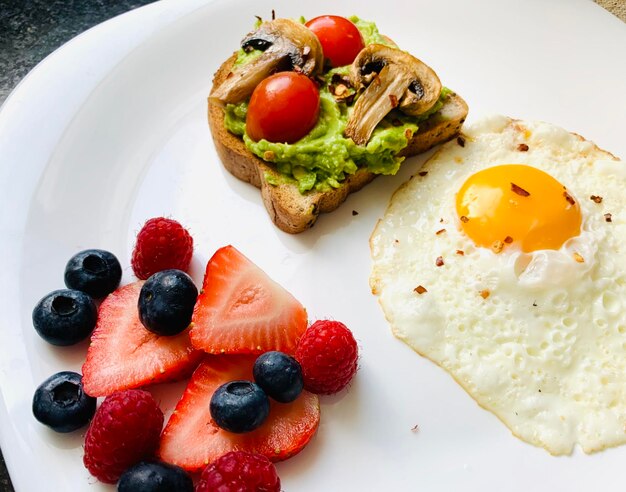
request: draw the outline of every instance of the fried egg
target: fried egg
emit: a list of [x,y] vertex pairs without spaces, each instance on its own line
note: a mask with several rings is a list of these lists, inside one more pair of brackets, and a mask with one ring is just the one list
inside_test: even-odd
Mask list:
[[369,282],[396,337],[446,370],[481,406],[495,414],[518,437],[555,455],[570,454],[577,443],[587,454],[626,442],[626,183],[625,164],[581,137],[548,123],[522,121],[494,115],[465,128],[463,136],[442,146],[423,168],[394,194],[385,213],[369,239],[373,264]]

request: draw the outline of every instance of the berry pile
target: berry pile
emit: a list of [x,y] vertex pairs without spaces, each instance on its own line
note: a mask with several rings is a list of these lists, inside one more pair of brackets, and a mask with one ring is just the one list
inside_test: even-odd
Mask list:
[[[32,313],[35,330],[46,340],[55,345],[71,345],[92,335],[81,374],[64,372],[53,375],[38,387],[32,402],[35,419],[59,432],[72,432],[91,422],[85,438],[84,463],[90,473],[104,483],[118,483],[118,490],[194,490],[189,473],[203,472],[195,491],[230,490],[281,490],[273,462],[287,459],[303,449],[316,432],[320,419],[318,394],[331,394],[346,387],[356,372],[358,354],[355,339],[343,323],[319,320],[307,329],[307,313],[302,304],[233,246],[219,248],[208,262],[200,293],[187,273],[194,240],[178,222],[159,218],[149,220],[138,235],[132,258],[133,271],[140,280],[119,287],[122,267],[113,254],[98,249],[77,253],[67,264],[65,275],[67,289],[55,291],[41,299]],[[164,429],[164,415],[150,393],[141,389],[155,383],[191,378]],[[96,397],[106,398],[96,412]],[[104,297],[98,309],[93,300]]]

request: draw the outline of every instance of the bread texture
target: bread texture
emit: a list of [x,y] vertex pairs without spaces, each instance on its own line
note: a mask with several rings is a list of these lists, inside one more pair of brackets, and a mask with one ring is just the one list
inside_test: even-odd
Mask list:
[[[349,194],[358,191],[373,180],[377,175],[361,168],[344,180],[340,187],[323,192],[313,191],[301,194],[296,185],[281,180],[278,172],[271,163],[265,162],[250,152],[241,138],[227,131],[224,124],[224,111],[219,105],[209,102],[208,111],[208,119],[216,150],[225,168],[234,176],[255,186],[260,189],[264,204],[274,224],[285,232],[294,234],[302,232],[313,226],[320,214],[331,212],[339,207]],[[442,108],[420,124],[419,128],[407,147],[403,149],[400,155],[407,157],[419,154],[454,137],[459,132],[468,112],[468,107],[464,100],[456,94],[450,94]],[[212,92],[228,77],[236,58],[235,54],[220,66],[214,77]],[[265,175],[276,175],[277,186],[266,181]]]

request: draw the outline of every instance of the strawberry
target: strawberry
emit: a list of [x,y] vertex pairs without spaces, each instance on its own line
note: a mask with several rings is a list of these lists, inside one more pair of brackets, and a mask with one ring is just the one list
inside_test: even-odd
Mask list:
[[217,426],[211,417],[209,406],[209,402],[215,390],[221,385],[229,381],[243,379],[252,380],[252,369],[256,357],[248,355],[217,355],[207,357],[195,371],[181,399],[178,403],[162,434],[158,454],[161,459],[184,468],[189,471],[198,471],[221,456],[231,451],[246,451],[264,455],[272,461],[278,461],[286,459],[301,451],[313,436],[319,424],[320,414],[318,397],[305,391],[291,404],[282,404],[271,401],[269,416],[262,426],[252,432],[240,434],[230,433]]
[[289,293],[262,270],[232,246],[226,246],[216,251],[207,264],[202,290],[195,307],[190,335],[193,346],[212,354],[233,354],[252,353],[259,354],[271,350],[275,350],[293,354],[299,338],[307,327],[307,316],[305,308]]
[[83,376],[83,386],[86,393],[92,396],[105,396],[119,390],[141,387],[153,383],[171,381],[184,378],[190,375],[201,360],[202,353],[191,348],[187,329],[177,336],[159,336],[147,330],[140,321],[137,307],[139,294],[144,281],[139,281],[119,288],[104,299],[99,309],[97,322],[82,370]]

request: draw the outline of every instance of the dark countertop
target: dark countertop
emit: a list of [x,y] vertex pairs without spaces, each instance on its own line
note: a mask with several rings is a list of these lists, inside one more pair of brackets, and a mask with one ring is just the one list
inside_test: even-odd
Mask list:
[[[0,0],[0,104],[2,104],[12,90],[32,68],[54,50],[75,36],[93,26],[127,11],[153,2],[154,0],[61,0]],[[4,462],[0,451],[0,492],[15,492]]]
[[39,62],[58,47],[85,30],[104,21],[127,11],[153,2],[153,0],[57,0],[0,0],[0,104],[4,101],[11,91],[24,76]]

